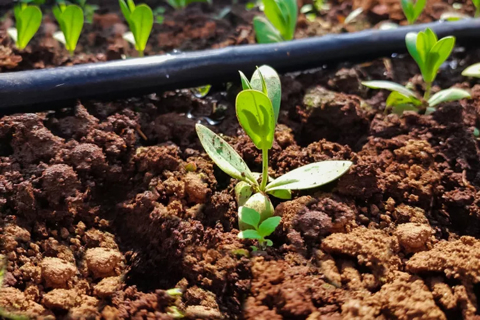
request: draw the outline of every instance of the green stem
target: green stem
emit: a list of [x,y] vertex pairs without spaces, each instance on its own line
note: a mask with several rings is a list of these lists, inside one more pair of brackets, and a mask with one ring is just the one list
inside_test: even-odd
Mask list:
[[144,51],[143,50],[139,50],[138,52],[138,56],[140,57],[144,57]]
[[424,95],[424,99],[426,102],[430,98],[431,92],[432,82],[426,82],[426,87]]
[[260,189],[261,191],[265,191],[268,180],[268,149],[263,149],[262,152],[262,179]]
[[70,57],[74,57],[75,51],[76,50],[73,50],[69,51],[69,53]]
[[478,7],[476,7],[476,9],[474,17],[476,18],[480,17],[480,6]]

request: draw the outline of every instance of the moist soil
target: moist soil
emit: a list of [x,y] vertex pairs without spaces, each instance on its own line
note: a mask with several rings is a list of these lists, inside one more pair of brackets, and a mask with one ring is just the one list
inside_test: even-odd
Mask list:
[[[5,314],[42,319],[357,319],[480,319],[480,149],[473,130],[480,125],[480,85],[459,75],[465,67],[480,60],[480,50],[458,48],[439,75],[433,91],[454,86],[471,90],[473,99],[441,104],[431,116],[407,112],[401,117],[384,111],[387,92],[364,89],[361,80],[387,79],[402,83],[411,82],[420,93],[423,89],[418,69],[408,55],[355,65],[344,64],[310,72],[282,75],[282,107],[270,157],[270,175],[276,177],[305,164],[332,159],[354,161],[350,171],[337,181],[310,192],[294,192],[292,201],[274,201],[275,214],[282,217],[280,225],[271,237],[275,245],[263,252],[252,251],[253,241],[238,240],[237,205],[232,192],[236,182],[218,169],[203,151],[193,128],[196,122],[212,125],[242,156],[254,172],[261,169],[261,155],[238,126],[233,108],[239,84],[213,88],[205,98],[199,98],[188,89],[108,102],[86,101],[55,111],[4,116],[0,120],[0,253],[6,257],[4,285],[0,290],[0,306]],[[131,54],[131,49],[114,34],[126,28],[116,12],[110,12],[107,0],[92,25],[88,26],[77,55],[72,59],[48,35],[53,23],[44,27],[39,38],[25,52],[18,52],[2,32],[0,55],[3,72],[122,58],[121,54]],[[231,6],[231,12],[220,21],[210,18],[226,5],[213,8],[197,3],[182,11],[173,12],[164,24],[156,27],[148,54],[174,49],[191,50],[254,42],[250,21],[258,11],[246,11],[243,4]],[[338,24],[340,19],[360,4],[342,1],[312,22],[300,17],[297,37],[352,30]],[[359,24],[371,27],[386,19],[404,23],[396,1],[366,1]],[[431,1],[421,21],[434,20],[451,5],[447,2]],[[472,13],[471,4],[464,4],[464,12]]]

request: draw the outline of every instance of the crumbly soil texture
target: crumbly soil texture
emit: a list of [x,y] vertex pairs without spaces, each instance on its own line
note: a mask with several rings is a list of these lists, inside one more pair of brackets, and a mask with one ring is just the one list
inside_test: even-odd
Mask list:
[[[480,125],[480,85],[459,75],[464,67],[480,60],[480,51],[458,49],[441,70],[433,91],[454,86],[472,91],[472,99],[441,104],[431,116],[407,111],[402,117],[384,111],[387,92],[367,90],[360,81],[378,79],[411,82],[420,93],[424,89],[416,66],[409,56],[380,59],[359,65],[344,64],[300,74],[282,76],[282,107],[270,157],[270,176],[276,177],[308,163],[327,160],[351,160],[354,166],[337,181],[308,192],[294,192],[292,201],[274,201],[275,212],[282,220],[272,237],[274,245],[263,252],[250,249],[256,243],[238,239],[237,206],[233,191],[236,182],[218,169],[203,151],[193,125],[200,121],[223,135],[255,172],[261,170],[261,154],[237,124],[234,103],[240,84],[214,88],[202,99],[191,90],[158,93],[119,101],[83,101],[56,111],[10,115],[0,118],[0,250],[6,270],[0,292],[0,318],[25,316],[32,319],[397,319],[480,319],[480,146],[474,130]],[[20,70],[118,58],[127,47],[106,35],[123,26],[109,10],[97,15],[90,31],[99,38],[85,36],[83,46],[90,50],[70,58],[48,38],[49,29],[26,51],[19,53],[5,36],[0,45],[1,70]],[[211,15],[223,9],[194,4],[172,16],[184,18],[182,28],[167,23],[158,27],[156,38],[182,42],[171,46],[196,49],[254,41],[249,20],[256,13],[234,4],[228,16],[216,21]],[[319,15],[313,23],[301,18],[297,36],[320,34],[342,14],[346,14],[360,4],[335,1],[330,13]],[[372,25],[389,18],[404,23],[393,1],[366,2],[361,23]],[[422,19],[429,22],[450,7],[448,2],[431,1]],[[213,33],[190,34],[203,29]],[[466,14],[472,11],[469,4],[464,4]]]

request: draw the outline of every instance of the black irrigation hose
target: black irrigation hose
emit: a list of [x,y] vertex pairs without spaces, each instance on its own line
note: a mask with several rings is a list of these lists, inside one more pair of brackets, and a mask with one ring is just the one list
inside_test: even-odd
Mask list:
[[238,69],[248,74],[258,65],[267,64],[281,72],[311,69],[327,64],[348,61],[363,61],[406,51],[404,38],[409,31],[420,31],[430,26],[440,37],[451,35],[456,37],[458,43],[465,45],[477,45],[480,41],[480,19],[470,19],[454,22],[438,22],[411,26],[388,30],[369,30],[353,33],[335,34],[274,44],[237,46],[220,49],[148,57],[49,69],[26,71],[0,74],[0,115],[15,112],[28,112],[51,109],[65,102],[81,98],[118,97],[133,96],[166,90],[193,87],[211,83],[238,79]]

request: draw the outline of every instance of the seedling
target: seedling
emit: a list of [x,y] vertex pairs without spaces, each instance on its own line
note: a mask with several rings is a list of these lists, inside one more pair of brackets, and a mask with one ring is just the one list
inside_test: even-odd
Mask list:
[[140,57],[144,56],[144,51],[152,29],[154,20],[153,13],[150,7],[145,4],[135,5],[134,0],[118,0],[123,14],[130,28],[131,35],[124,35],[124,38],[131,42],[135,47]]
[[253,21],[253,25],[258,43],[273,43],[292,40],[294,36],[297,21],[298,9],[296,0],[263,0],[265,17],[261,16],[256,16]]
[[60,33],[56,33],[54,36],[57,40],[63,43],[69,52],[71,56],[73,56],[81,33],[83,28],[84,22],[84,15],[82,10],[79,6],[71,4],[67,5],[64,3],[60,3],[53,7],[53,12],[56,19],[59,24],[61,31]]
[[425,85],[425,91],[422,99],[415,93],[409,89],[399,84],[388,81],[367,81],[362,83],[366,86],[375,89],[385,89],[392,92],[387,99],[386,103],[387,109],[392,108],[394,113],[401,114],[405,111],[409,110],[418,111],[424,111],[428,114],[434,111],[434,107],[440,103],[459,100],[465,98],[470,98],[470,94],[466,91],[461,89],[453,88],[442,90],[431,96],[431,88],[440,67],[447,59],[450,55],[453,49],[455,42],[455,38],[451,36],[438,40],[436,35],[431,29],[427,28],[426,30],[418,33],[411,32],[406,35],[406,45],[409,52],[416,62],[420,69]]
[[[247,229],[239,233],[238,237],[242,239],[253,239],[258,240],[259,245],[261,249],[263,249],[268,246],[272,246],[274,242],[264,237],[270,236],[274,232],[276,228],[280,223],[281,217],[277,216],[267,218],[261,222],[261,216],[258,212],[253,209],[241,206],[239,209],[239,220],[253,229]],[[254,247],[254,251],[258,248]]]
[[401,6],[409,24],[414,24],[424,9],[426,4],[426,0],[401,0]]
[[480,17],[480,0],[472,0],[472,3],[474,4],[476,11],[475,9],[475,13],[474,17]]
[[[271,244],[264,239],[272,232],[278,224],[268,233],[261,228],[263,222],[268,221],[270,227],[278,218],[272,220],[274,208],[269,198],[270,195],[282,199],[291,199],[291,190],[301,190],[315,188],[335,180],[346,172],[352,164],[350,161],[326,161],[313,163],[293,170],[276,179],[271,179],[268,175],[268,152],[273,146],[275,127],[279,116],[281,97],[281,86],[279,77],[275,70],[268,66],[262,66],[256,70],[250,81],[240,72],[243,90],[236,97],[236,113],[240,124],[257,148],[262,151],[262,173],[252,172],[238,153],[222,138],[206,127],[200,124],[196,124],[196,130],[202,145],[207,153],[220,169],[239,181],[234,189],[239,208],[239,227],[241,231],[250,230],[258,232],[240,233],[240,237],[256,237],[261,246]],[[258,222],[252,224],[252,220],[245,220],[243,214],[246,208],[252,209],[259,215]],[[249,210],[249,218],[254,214]]]
[[10,36],[15,42],[18,49],[23,50],[28,44],[38,30],[41,24],[42,20],[42,13],[40,9],[37,5],[30,5],[25,2],[17,4],[14,8],[14,14],[16,21],[16,28],[9,28],[7,31]]
[[171,6],[176,10],[180,10],[183,9],[190,4],[195,2],[212,4],[212,0],[167,0],[167,3]]

